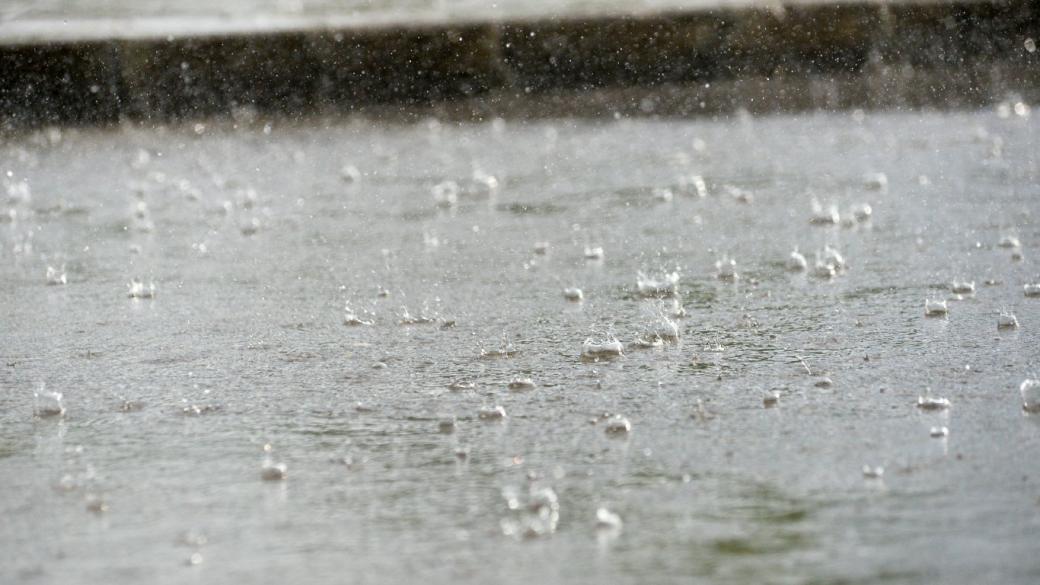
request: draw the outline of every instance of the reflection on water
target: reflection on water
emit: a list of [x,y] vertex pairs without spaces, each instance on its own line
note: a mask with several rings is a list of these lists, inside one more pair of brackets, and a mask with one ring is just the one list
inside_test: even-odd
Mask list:
[[[0,223],[0,472],[4,582],[330,581],[347,574],[375,582],[404,582],[420,572],[431,581],[664,582],[951,582],[981,578],[1024,583],[1033,577],[1039,477],[1028,462],[1040,444],[1035,387],[1040,305],[1035,297],[1040,129],[1035,118],[991,113],[863,114],[730,119],[381,124],[353,118],[299,126],[277,121],[234,130],[219,123],[153,129],[55,130],[6,139],[0,148],[5,193]],[[921,301],[945,304],[944,317],[926,320]],[[1016,317],[1017,328],[994,328],[1000,310]],[[810,261],[825,266],[834,278],[813,278]]]

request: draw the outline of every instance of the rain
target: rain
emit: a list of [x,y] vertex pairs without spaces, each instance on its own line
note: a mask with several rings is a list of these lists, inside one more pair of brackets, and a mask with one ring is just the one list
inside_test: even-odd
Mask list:
[[43,0],[8,0],[0,5],[0,478],[0,583],[407,583],[418,578],[435,583],[1035,583],[1040,575],[1036,539],[1040,524],[1040,155],[1039,6],[1032,0],[957,2],[623,0],[480,2],[473,0]]

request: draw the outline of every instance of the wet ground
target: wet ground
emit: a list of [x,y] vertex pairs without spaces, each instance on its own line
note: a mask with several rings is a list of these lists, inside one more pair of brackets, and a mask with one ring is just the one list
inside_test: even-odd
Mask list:
[[[997,112],[815,114],[694,120],[577,120],[387,123],[358,119],[306,124],[192,125],[156,129],[54,130],[4,140],[0,152],[6,195],[0,227],[0,549],[0,581],[7,583],[402,582],[421,574],[427,582],[580,583],[1034,583],[1040,578],[1035,536],[1040,532],[1040,417],[1023,414],[1018,385],[1039,372],[1040,300],[1023,296],[1023,285],[1040,279],[1040,121],[1007,103]],[[679,340],[640,350],[634,341],[664,327],[674,306],[637,293],[637,275],[674,272],[686,316],[676,320]],[[624,356],[599,362],[580,359],[583,340],[624,341]],[[814,253],[830,243],[848,264],[832,278],[814,277]],[[840,212],[839,225],[811,225],[813,197]],[[810,272],[789,273],[784,265],[796,245],[808,258]],[[928,393],[951,401],[947,410],[919,410],[917,398]],[[949,299],[947,317],[925,318],[925,299]],[[128,298],[131,279],[155,284],[155,298]],[[63,396],[64,416],[40,416],[52,407],[40,385]],[[734,258],[739,280],[719,280],[715,263]],[[619,515],[622,527],[596,526],[599,507]],[[949,283],[974,280],[977,291],[957,299]],[[1016,314],[1020,328],[997,330],[1000,310]],[[615,413],[629,419],[631,432],[606,433]],[[864,222],[848,212],[864,202],[874,213]],[[534,389],[509,389],[513,378],[531,378]],[[884,467],[882,478],[864,478],[863,465]],[[582,303],[563,298],[569,287],[581,288]],[[1004,237],[1018,237],[1020,248],[999,247]]]

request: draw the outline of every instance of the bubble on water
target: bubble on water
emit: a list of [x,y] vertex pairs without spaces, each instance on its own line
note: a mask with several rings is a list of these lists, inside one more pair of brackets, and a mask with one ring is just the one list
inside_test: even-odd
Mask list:
[[156,284],[150,280],[147,284],[143,281],[135,278],[128,284],[128,297],[134,299],[154,299],[157,295]]
[[975,281],[953,281],[950,285],[950,289],[953,293],[960,294],[971,294],[975,293]]
[[584,258],[591,261],[602,260],[604,257],[604,249],[599,246],[586,246],[584,249]]
[[627,418],[617,413],[608,419],[604,427],[604,432],[609,435],[621,436],[629,434],[631,431],[631,423]]
[[949,432],[948,428],[944,426],[934,426],[930,428],[929,434],[931,438],[945,438],[948,436]]
[[1006,309],[1002,309],[998,315],[997,324],[998,329],[1014,329],[1019,327],[1017,317]]
[[1040,413],[1040,380],[1036,379],[1026,379],[1021,384],[1019,388],[1023,406],[1023,410],[1029,413]]
[[277,481],[284,480],[287,476],[287,464],[280,462],[275,462],[270,459],[265,459],[261,465],[261,470],[260,475],[262,480],[269,481]]
[[508,384],[508,389],[515,391],[524,391],[533,390],[536,386],[535,382],[529,377],[521,377],[519,376],[512,379]]
[[586,339],[582,344],[581,355],[582,360],[587,361],[597,361],[611,359],[619,357],[623,355],[623,344],[618,340],[612,337],[602,340],[595,340],[591,337]]
[[671,297],[677,294],[678,290],[678,284],[680,277],[679,273],[676,271],[659,275],[647,275],[641,271],[637,273],[637,290],[640,295],[644,297]]
[[840,215],[836,204],[831,204],[826,210],[823,206],[817,199],[813,198],[811,202],[811,208],[810,223],[814,225],[835,225],[840,223]]
[[925,302],[925,315],[929,317],[942,317],[948,315],[948,304],[946,300],[926,299]]
[[452,207],[458,204],[458,200],[459,188],[457,183],[453,181],[447,180],[433,186],[431,191],[435,204],[440,207]]
[[39,418],[64,417],[66,413],[62,393],[46,390],[45,385],[41,384],[39,388],[34,393],[34,416]]
[[737,271],[737,264],[735,260],[724,256],[715,263],[716,271],[716,276],[719,280],[732,282],[739,279],[739,275]]
[[569,301],[574,302],[581,302],[584,298],[583,291],[579,288],[573,287],[569,287],[563,289],[562,293],[564,298]]
[[871,190],[886,191],[889,183],[886,173],[881,172],[866,173],[863,178],[863,184],[865,188]]
[[1002,248],[1020,248],[1021,244],[1019,238],[1013,235],[1005,235],[998,241],[998,246]]
[[788,271],[797,272],[806,270],[807,266],[807,261],[804,255],[800,253],[796,247],[791,253],[788,258],[785,266]]
[[596,512],[596,525],[597,529],[601,530],[620,531],[622,527],[622,522],[621,517],[617,514],[604,507],[599,507]]
[[502,406],[494,406],[492,407],[483,408],[478,410],[478,417],[480,420],[493,421],[501,421],[508,417],[505,410]]
[[48,265],[46,269],[46,274],[45,278],[46,284],[50,286],[63,285],[67,284],[67,277],[64,264],[59,268],[55,268],[52,266]]
[[952,405],[948,399],[941,397],[935,397],[928,395],[918,397],[917,406],[919,409],[927,411],[936,411],[949,409],[948,408]]
[[864,464],[862,468],[862,474],[864,478],[869,479],[881,479],[884,474],[884,467],[880,466],[872,466],[868,464]]

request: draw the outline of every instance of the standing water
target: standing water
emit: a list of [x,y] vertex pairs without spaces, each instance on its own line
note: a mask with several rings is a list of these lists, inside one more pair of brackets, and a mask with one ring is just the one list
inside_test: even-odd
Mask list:
[[[695,120],[579,120],[389,123],[353,119],[232,129],[219,123],[145,129],[65,130],[6,138],[0,146],[0,169],[11,194],[0,209],[0,447],[1,583],[277,583],[376,582],[627,583],[763,583],[767,582],[1026,583],[1040,580],[1036,535],[1040,532],[1040,419],[1032,386],[1040,356],[1037,244],[1040,240],[1040,120],[981,111],[957,113],[804,114]],[[788,268],[798,249],[816,252],[834,279]],[[664,331],[669,341],[627,351],[640,336]],[[1020,327],[995,330],[993,316],[1012,309]],[[496,189],[470,189],[476,168],[496,179]],[[1013,263],[1000,241],[1014,233],[1024,260]],[[944,318],[926,319],[921,299],[950,307]],[[952,294],[950,282],[984,282],[968,296]],[[48,266],[61,273],[63,286],[49,286]],[[855,222],[840,221],[837,210],[855,209]]]

